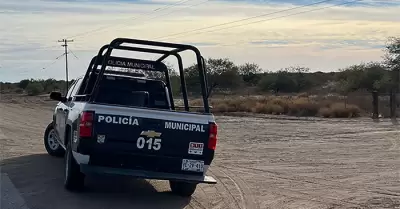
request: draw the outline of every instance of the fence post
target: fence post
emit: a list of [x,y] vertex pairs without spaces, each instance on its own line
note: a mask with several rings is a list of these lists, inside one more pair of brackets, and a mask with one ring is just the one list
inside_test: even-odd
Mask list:
[[396,119],[396,109],[397,105],[396,94],[396,90],[394,89],[392,89],[390,93],[390,115],[392,119]]
[[373,114],[372,118],[374,119],[378,119],[379,113],[379,108],[378,103],[379,105],[378,98],[378,93],[377,91],[373,91],[372,94],[373,102],[372,100],[373,110]]

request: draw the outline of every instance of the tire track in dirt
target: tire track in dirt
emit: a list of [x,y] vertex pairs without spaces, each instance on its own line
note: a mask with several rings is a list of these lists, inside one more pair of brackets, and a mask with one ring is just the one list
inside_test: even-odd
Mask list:
[[[329,201],[319,201],[320,197],[315,195],[312,199],[307,197],[311,195],[309,194],[304,192],[289,190],[291,189],[281,188],[283,187],[275,188],[271,187],[268,189],[268,193],[272,194],[279,197],[287,197],[285,198],[278,198],[268,202],[268,208],[286,208],[287,203],[293,202],[296,200],[307,200],[311,202],[317,202],[322,204],[326,204],[328,202],[328,203],[337,205],[339,204],[335,201],[336,202]],[[236,170],[235,170],[243,173],[260,176],[260,174],[258,173],[252,173],[248,171]],[[285,178],[275,177],[275,178],[287,181],[289,179]],[[262,175],[266,177],[272,177],[270,176]],[[229,169],[233,169],[235,168],[231,168]]]
[[[379,188],[375,187],[362,187],[354,185],[349,186],[348,184],[343,183],[336,181],[332,181],[325,179],[316,177],[296,176],[288,176],[282,173],[272,172],[269,171],[264,169],[248,168],[237,166],[236,167],[228,168],[227,166],[227,169],[232,169],[241,172],[249,174],[255,174],[245,170],[254,170],[259,171],[264,173],[262,174],[257,173],[257,175],[261,175],[267,177],[279,179],[283,180],[299,182],[318,185],[326,187],[333,189],[349,189],[347,190],[357,189],[361,190],[365,192],[372,193],[385,194],[389,194],[392,196],[400,196],[400,193],[393,192]],[[316,180],[320,181],[322,182],[317,182]],[[265,174],[267,173],[268,175]]]
[[[231,176],[229,175],[221,169],[217,168],[218,169],[223,173],[235,184],[236,188],[240,191],[241,195],[241,199],[244,205],[243,208],[246,209],[259,209],[259,207],[253,195],[249,186],[243,179],[236,175],[231,172]],[[228,169],[224,168],[227,170],[230,170]]]
[[[387,150],[390,151],[400,151],[400,136],[398,138],[392,137],[389,138],[389,139],[391,143],[391,145],[389,149]],[[400,130],[397,132],[399,132],[399,136],[400,134]]]
[[[299,178],[292,178],[282,174],[278,174],[261,169],[248,168],[238,167],[233,168],[226,168],[228,169],[232,169],[236,171],[248,174],[278,179],[286,181],[302,182],[303,183],[319,185],[329,189],[337,189],[341,190],[346,189],[350,191],[356,189],[357,189],[366,193],[380,194],[398,197],[400,196],[400,194],[385,190],[381,191],[372,191],[372,189],[379,190],[381,189],[377,188],[373,188],[370,190],[352,185],[351,187],[345,184],[339,182],[329,181],[325,179],[318,178],[300,179],[307,177],[299,176],[295,176]],[[286,196],[291,198],[295,198],[301,200],[308,200],[313,202],[324,203],[329,203],[332,205],[341,205],[347,207],[360,207],[364,208],[365,205],[345,200],[348,198],[341,198],[343,199],[318,196],[305,192],[295,191],[288,189],[279,187],[278,189],[270,188],[271,190],[270,192],[279,196]],[[245,170],[255,170],[263,172],[268,174],[253,173]],[[314,181],[317,180],[328,182],[328,184]],[[275,204],[273,208],[278,207]],[[314,198],[306,198],[311,196]],[[282,208],[282,205],[278,206]],[[283,175],[279,177],[278,175]],[[320,200],[323,199],[323,201]]]
[[[241,205],[232,193],[232,189],[235,190],[236,188],[237,187],[230,188],[229,187],[228,189],[229,185],[226,184],[229,183],[230,179],[216,169],[211,167],[209,171],[215,179],[216,179],[218,183],[215,185],[218,193],[220,195],[222,195],[223,202],[227,205],[225,206],[231,206],[226,208],[238,208],[241,209]],[[232,203],[237,206],[234,206],[232,207]],[[232,187],[232,185],[230,185],[230,187]]]
[[216,191],[213,195],[203,189],[205,193],[204,197],[208,197],[218,195],[218,198],[213,199],[211,204],[209,208],[228,208],[251,209],[259,209],[254,196],[250,190],[250,189],[246,182],[242,179],[240,179],[229,170],[225,168],[223,169],[219,168],[217,165],[209,169],[210,174],[219,182],[215,185]]
[[241,205],[240,209],[247,209],[243,194],[242,190],[234,180],[221,169],[215,168],[217,169],[213,169],[218,171],[219,172],[220,172],[233,183],[236,188],[237,192],[238,191],[240,199],[242,204],[239,204],[239,203],[236,199],[232,194],[231,192],[232,197],[235,199],[235,200],[238,206]]
[[190,206],[195,209],[200,209],[198,208],[205,209],[209,209],[203,205],[199,200],[196,199],[198,198],[193,197],[190,202],[189,205]]

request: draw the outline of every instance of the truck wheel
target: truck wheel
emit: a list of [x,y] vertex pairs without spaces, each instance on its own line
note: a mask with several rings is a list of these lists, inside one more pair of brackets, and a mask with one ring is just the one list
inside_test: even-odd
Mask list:
[[84,185],[84,180],[85,176],[84,174],[80,172],[80,167],[79,165],[74,158],[72,152],[71,143],[68,143],[66,152],[65,157],[65,166],[64,187],[68,190],[73,191],[77,191],[83,189]]
[[172,192],[176,194],[181,196],[188,197],[192,195],[195,191],[197,186],[197,184],[184,182],[170,181],[169,180],[170,187]]
[[52,156],[59,157],[63,157],[65,153],[64,149],[61,146],[58,142],[56,136],[57,138],[57,136],[54,129],[53,123],[50,123],[47,127],[45,131],[44,138],[44,142],[45,148],[48,154]]

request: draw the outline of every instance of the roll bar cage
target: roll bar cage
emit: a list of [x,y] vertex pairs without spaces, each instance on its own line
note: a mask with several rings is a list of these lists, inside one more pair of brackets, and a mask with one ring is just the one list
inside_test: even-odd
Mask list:
[[[116,38],[109,44],[105,45],[101,48],[96,56],[92,58],[83,80],[83,88],[79,90],[77,97],[83,96],[88,99],[89,102],[94,102],[95,98],[98,93],[101,82],[105,73],[110,73],[115,74],[137,76],[141,77],[140,74],[105,70],[107,66],[131,68],[139,69],[143,70],[163,72],[165,75],[167,88],[170,93],[171,108],[175,110],[174,101],[173,103],[171,84],[168,69],[162,61],[172,55],[176,57],[178,62],[180,81],[185,111],[189,111],[189,107],[187,91],[182,59],[179,53],[185,51],[189,50],[194,52],[196,56],[197,64],[198,69],[205,113],[210,113],[210,109],[208,101],[209,92],[206,72],[205,61],[200,52],[197,48],[191,45],[152,41],[135,39],[121,38]],[[111,56],[111,52],[116,49],[121,50],[141,52],[163,55],[156,60],[142,60]],[[139,45],[172,48],[172,50],[166,50],[147,48],[143,47],[123,46],[121,45],[126,43]],[[91,92],[89,87],[94,83],[94,84]],[[98,69],[99,65],[102,68]]]

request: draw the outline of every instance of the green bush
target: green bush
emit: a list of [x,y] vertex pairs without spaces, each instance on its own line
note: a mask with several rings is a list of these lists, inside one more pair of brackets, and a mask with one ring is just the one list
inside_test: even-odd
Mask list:
[[44,89],[44,88],[41,83],[34,82],[33,84],[32,82],[28,84],[26,88],[27,94],[31,96],[39,95],[39,94],[43,93]]

